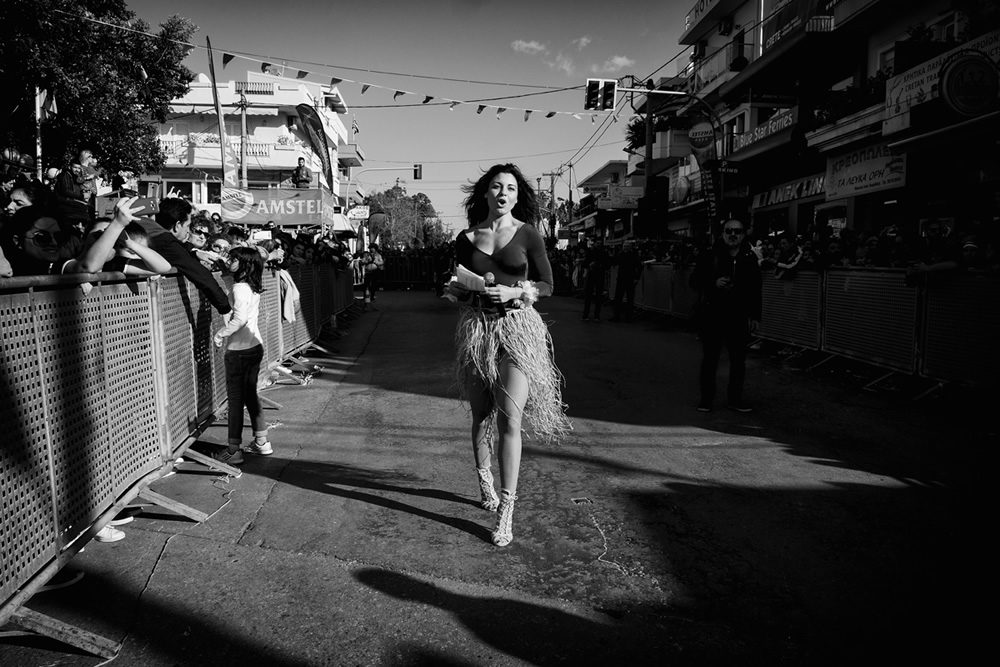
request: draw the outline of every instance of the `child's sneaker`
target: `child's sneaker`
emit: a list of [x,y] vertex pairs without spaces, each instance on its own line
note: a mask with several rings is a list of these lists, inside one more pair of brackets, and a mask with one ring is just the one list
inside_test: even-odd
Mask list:
[[237,450],[234,452],[229,452],[228,449],[221,449],[223,450],[212,453],[212,457],[218,461],[230,465],[242,464],[245,461],[241,450]]
[[259,443],[252,441],[243,448],[246,453],[258,455],[270,455],[274,452],[271,444],[268,440],[263,443]]

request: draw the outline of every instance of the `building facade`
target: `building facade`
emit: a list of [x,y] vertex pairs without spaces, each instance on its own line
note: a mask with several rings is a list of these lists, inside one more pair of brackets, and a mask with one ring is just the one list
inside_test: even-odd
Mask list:
[[[301,157],[311,173],[310,193],[300,193],[306,199],[315,198],[326,214],[327,222],[347,223],[343,214],[350,205],[360,203],[365,197],[360,185],[352,181],[352,172],[363,166],[365,155],[342,121],[350,111],[337,88],[268,74],[248,72],[245,81],[218,81],[218,94],[225,121],[225,135],[236,158],[241,188],[252,191],[297,189],[291,178]],[[210,78],[201,73],[192,84],[187,94],[171,103],[171,114],[160,127],[160,144],[166,158],[166,164],[159,174],[142,176],[138,181],[141,194],[161,196],[172,191],[190,199],[198,209],[225,214],[222,205],[223,171],[219,129]]]
[[655,114],[678,117],[674,127],[687,127],[690,150],[681,149],[683,129],[655,134],[654,162],[647,167],[643,154],[630,157],[628,175],[653,179],[648,195],[640,204],[634,228],[644,236],[708,235],[719,218],[735,215],[751,223],[758,236],[790,231],[805,237],[827,228],[864,230],[873,233],[893,224],[914,231],[928,218],[943,220],[958,232],[997,222],[1000,160],[997,75],[1000,62],[1000,6],[990,2],[862,0],[699,0],[690,10],[680,44],[691,46],[690,61],[677,77],[659,81],[658,88],[684,91],[688,96],[656,96]]

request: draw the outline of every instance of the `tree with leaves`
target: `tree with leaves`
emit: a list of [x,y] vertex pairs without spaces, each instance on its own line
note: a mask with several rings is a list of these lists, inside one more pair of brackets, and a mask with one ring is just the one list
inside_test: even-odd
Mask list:
[[164,162],[158,139],[158,124],[165,120],[171,100],[185,95],[195,75],[182,64],[196,28],[189,20],[175,16],[162,23],[158,32],[150,36],[150,27],[129,10],[123,0],[3,0],[0,4],[0,87],[5,92],[0,102],[0,112],[5,119],[3,144],[33,155],[35,143],[35,92],[46,91],[56,100],[56,114],[42,122],[42,146],[44,167],[62,167],[84,147],[92,150],[105,177],[124,171],[139,173],[158,173]]
[[386,190],[369,195],[365,201],[373,213],[381,213],[385,215],[373,217],[370,231],[373,238],[379,238],[382,247],[393,247],[401,249],[416,249],[438,245],[451,240],[451,234],[445,230],[429,197],[424,192],[409,196],[404,186],[397,185]]

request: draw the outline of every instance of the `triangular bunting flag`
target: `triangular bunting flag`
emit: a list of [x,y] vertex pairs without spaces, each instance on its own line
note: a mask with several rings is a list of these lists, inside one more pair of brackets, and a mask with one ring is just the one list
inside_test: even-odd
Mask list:
[[617,114],[612,114],[611,117],[613,122],[617,123],[618,122],[618,118]]
[[309,75],[307,71],[301,71],[301,70],[296,74],[296,79],[302,79]]
[[592,124],[595,124],[596,122],[596,116],[595,114],[591,114],[591,120]]
[[222,64],[223,68],[236,57],[232,54],[224,53],[222,57]]
[[483,113],[482,112],[486,107],[485,105],[479,105],[476,113],[479,114]]
[[579,120],[581,119],[581,116],[578,114],[572,114],[572,117]]
[[496,114],[496,118],[499,120],[501,114],[505,112],[507,108],[498,108]]
[[335,86],[343,82],[343,80],[339,78],[335,77],[332,77],[330,83],[330,87]]
[[364,84],[361,89],[360,95],[361,94],[363,95],[370,87],[370,85],[368,84]]
[[459,102],[452,102],[449,108],[449,111],[453,110],[456,106],[460,104]]
[[546,118],[551,118],[555,116],[557,112],[551,111],[552,112],[547,113],[545,117]]
[[532,110],[526,110],[524,114],[524,121],[527,122],[531,113],[532,113]]
[[426,96],[422,103],[422,104],[426,104],[435,98],[432,97],[434,96],[428,96],[430,95]]
[[406,94],[404,91],[396,91],[393,96],[393,100],[395,100],[399,97]]
[[267,74],[269,69],[272,65],[269,63],[263,62],[261,66],[261,69],[262,73]]

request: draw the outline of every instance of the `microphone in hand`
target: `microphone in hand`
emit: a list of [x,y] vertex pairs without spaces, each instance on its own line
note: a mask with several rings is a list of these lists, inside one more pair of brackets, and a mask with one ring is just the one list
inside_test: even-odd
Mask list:
[[[488,287],[492,287],[496,285],[494,273],[488,272],[483,275],[485,286]],[[505,317],[506,311],[504,304],[502,302],[498,302],[495,304],[498,312],[501,317]]]

